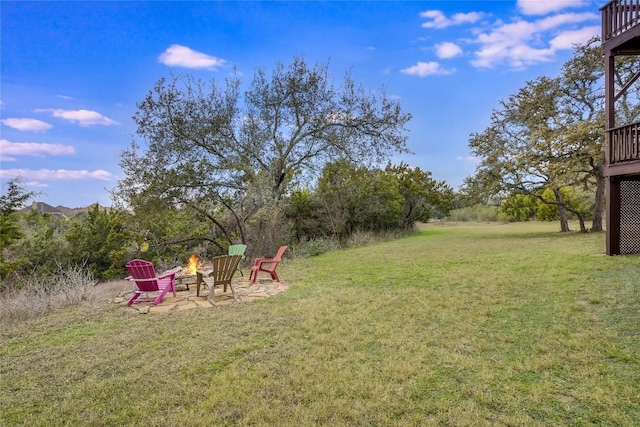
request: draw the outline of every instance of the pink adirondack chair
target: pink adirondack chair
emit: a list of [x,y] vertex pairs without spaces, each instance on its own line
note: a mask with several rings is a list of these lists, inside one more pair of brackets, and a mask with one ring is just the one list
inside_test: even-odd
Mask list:
[[[156,306],[163,300],[170,288],[173,292],[173,296],[176,297],[175,282],[176,271],[167,272],[161,275],[156,275],[155,268],[151,262],[138,259],[134,259],[125,265],[130,274],[125,280],[130,280],[135,281],[137,287],[127,304],[129,306],[136,302],[153,302]],[[150,297],[139,299],[142,294],[151,294],[156,292],[158,295],[154,297]]]
[[270,274],[273,280],[279,282],[280,280],[276,272],[276,268],[281,260],[284,253],[287,250],[288,246],[284,245],[279,248],[275,257],[271,258],[256,258],[250,272],[249,280],[255,283],[257,280],[258,273],[262,271]]

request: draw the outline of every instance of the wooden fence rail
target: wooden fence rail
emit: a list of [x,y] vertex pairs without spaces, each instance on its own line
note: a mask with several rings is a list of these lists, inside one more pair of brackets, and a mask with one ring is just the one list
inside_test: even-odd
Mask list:
[[620,163],[630,161],[640,160],[640,141],[639,137],[640,133],[640,123],[633,123],[628,125],[618,127],[608,130],[609,136],[609,163],[612,164]]

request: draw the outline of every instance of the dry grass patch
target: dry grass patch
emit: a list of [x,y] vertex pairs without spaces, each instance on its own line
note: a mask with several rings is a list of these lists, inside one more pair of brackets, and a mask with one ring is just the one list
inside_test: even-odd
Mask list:
[[77,267],[75,268],[61,269],[53,277],[45,278],[35,277],[28,281],[28,285],[18,290],[10,290],[0,293],[0,325],[18,321],[22,321],[46,314],[52,311],[63,309],[97,301],[98,294],[96,286],[96,280],[84,269]]

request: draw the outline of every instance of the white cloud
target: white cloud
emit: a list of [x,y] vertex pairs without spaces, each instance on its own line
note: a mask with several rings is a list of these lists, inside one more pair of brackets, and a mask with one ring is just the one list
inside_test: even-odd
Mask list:
[[52,156],[71,155],[75,154],[75,148],[72,146],[58,144],[38,143],[17,143],[9,141],[5,139],[0,139],[0,150],[3,160],[14,160],[14,158],[10,157],[5,158],[6,155],[17,156],[32,156],[37,157]]
[[[564,26],[577,24],[597,19],[598,15],[591,13],[568,13],[556,15],[531,22],[520,20],[498,26],[490,32],[477,34],[476,42],[481,46],[475,53],[475,59],[471,62],[473,66],[480,68],[492,68],[505,62],[510,67],[517,68],[553,60],[557,50],[573,48],[572,42],[585,42],[593,35],[598,35],[595,26],[588,26],[581,29],[571,29],[561,30]],[[550,36],[557,35],[553,39],[546,41]]]
[[8,118],[6,119],[0,120],[3,124],[7,126],[21,131],[42,132],[46,131],[53,126],[43,121],[27,118]]
[[[591,37],[599,35],[600,14],[590,11],[564,12],[568,8],[588,7],[592,4],[592,0],[518,0],[518,13],[509,23],[498,19],[490,27],[477,25],[469,29],[475,39],[464,39],[463,43],[473,43],[477,45],[471,65],[478,68],[493,68],[499,66],[516,69],[554,60],[558,50],[572,49],[577,45],[586,43]],[[490,16],[481,12],[462,13],[447,15],[439,10],[428,10],[420,13],[420,17],[424,19],[422,28],[440,29],[463,24],[476,24]],[[441,59],[449,59],[460,55],[464,52],[459,43],[445,42],[434,45],[436,55]],[[422,62],[401,71],[407,74],[411,74],[423,76],[431,74],[442,74],[443,70],[434,62]]]
[[103,170],[88,171],[86,170],[70,170],[60,169],[56,170],[44,169],[37,170],[23,169],[2,169],[0,172],[0,178],[11,179],[20,176],[26,180],[43,181],[76,181],[91,180],[110,181],[116,178],[113,174]]
[[570,13],[560,14],[544,18],[538,21],[534,21],[537,31],[545,31],[560,27],[564,25],[572,24],[576,24],[591,20],[599,20],[599,16],[593,13],[587,12],[583,13]]
[[436,53],[439,58],[446,59],[452,58],[458,56],[462,54],[462,50],[457,44],[450,42],[443,42],[435,46],[436,50]]
[[194,69],[209,69],[213,70],[225,64],[225,60],[190,49],[189,47],[173,44],[157,58],[159,62],[169,66],[175,66]]
[[543,62],[548,62],[553,60],[555,52],[553,49],[535,49],[523,43],[521,43],[502,48],[498,45],[487,46],[476,52],[476,59],[472,60],[471,64],[478,68],[492,68],[501,62],[505,62],[509,67],[516,69],[520,69]]
[[459,25],[467,23],[475,23],[482,19],[485,15],[479,12],[459,13],[453,15],[449,18],[442,12],[438,10],[430,10],[419,13],[421,17],[429,20],[421,25],[424,28],[430,28],[439,29],[446,28],[450,26]]
[[459,156],[455,158],[457,159],[456,160],[465,162],[470,163],[478,163],[480,159],[479,157],[471,156]]
[[589,0],[518,0],[517,5],[521,12],[526,15],[543,15],[568,8],[585,6],[589,4]]
[[592,26],[590,27],[585,27],[581,29],[570,31],[564,31],[559,34],[550,41],[550,46],[554,49],[560,50],[561,49],[573,49],[575,45],[582,45],[595,36],[600,36],[601,26]]
[[415,75],[420,77],[424,77],[430,75],[442,75],[451,74],[453,71],[443,69],[439,63],[431,61],[433,62],[418,62],[417,64],[401,70],[402,73],[410,75]]
[[42,188],[48,188],[49,186],[48,184],[36,181],[27,181],[29,182],[25,182],[25,186],[31,187]]
[[83,127],[86,127],[94,125],[103,125],[105,126],[118,125],[119,123],[95,111],[80,109],[82,110],[47,109],[37,109],[36,112],[44,112],[49,113],[54,117],[59,118],[73,122]]

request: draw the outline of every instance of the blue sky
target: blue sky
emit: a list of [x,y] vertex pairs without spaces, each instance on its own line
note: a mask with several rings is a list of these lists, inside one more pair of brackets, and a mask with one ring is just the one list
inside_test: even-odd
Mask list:
[[276,62],[289,63],[293,57],[303,55],[309,63],[329,61],[331,73],[338,83],[346,70],[368,90],[384,90],[414,116],[408,125],[408,147],[413,153],[393,158],[428,171],[457,190],[464,179],[474,173],[476,162],[469,156],[468,141],[470,134],[485,130],[492,110],[529,81],[541,76],[557,76],[563,63],[572,56],[572,47],[600,34],[600,12],[605,0],[542,0],[440,1],[225,2],[201,1],[50,2],[0,1],[1,76],[0,99],[0,178],[4,187],[7,181],[20,175],[26,190],[44,193],[36,199],[55,206],[81,207],[95,202],[110,206],[109,191],[123,175],[117,163],[136,130],[132,118],[137,105],[160,77],[188,75],[221,82],[236,68],[249,83],[257,66],[270,71]]

